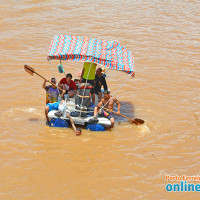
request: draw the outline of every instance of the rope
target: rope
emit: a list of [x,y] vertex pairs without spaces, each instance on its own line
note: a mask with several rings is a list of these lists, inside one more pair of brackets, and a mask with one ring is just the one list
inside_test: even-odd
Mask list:
[[109,67],[104,73],[106,74],[110,69]]
[[51,62],[50,58],[49,61],[51,67],[52,73],[55,79],[55,74],[54,74]]
[[[129,79],[130,75],[128,77],[124,82],[119,88],[112,96],[114,97],[114,96],[121,88],[127,81]],[[103,109],[108,103],[111,99],[111,97],[107,102],[102,108]],[[99,109],[98,113],[100,111]]]

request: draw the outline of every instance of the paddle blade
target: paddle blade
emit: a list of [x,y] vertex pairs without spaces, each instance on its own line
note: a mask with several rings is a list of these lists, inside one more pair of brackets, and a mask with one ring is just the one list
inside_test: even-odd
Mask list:
[[144,120],[136,118],[133,120],[138,124],[143,124],[144,122]]
[[27,65],[24,65],[24,67],[25,71],[32,75],[34,75],[32,74],[36,71],[34,69]]

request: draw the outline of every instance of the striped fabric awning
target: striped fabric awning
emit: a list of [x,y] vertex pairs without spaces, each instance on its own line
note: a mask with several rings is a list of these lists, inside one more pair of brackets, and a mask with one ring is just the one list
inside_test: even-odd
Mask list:
[[47,59],[68,60],[78,61],[89,62],[95,63],[112,69],[126,72],[132,76],[134,76],[134,60],[132,52],[128,50],[124,47],[117,41],[110,41],[93,38],[77,36],[63,35],[57,35],[53,37],[50,45]]

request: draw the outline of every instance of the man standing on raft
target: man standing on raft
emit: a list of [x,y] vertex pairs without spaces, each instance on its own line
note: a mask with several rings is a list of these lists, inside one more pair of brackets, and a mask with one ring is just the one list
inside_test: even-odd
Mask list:
[[[120,113],[120,109],[121,105],[119,101],[114,97],[110,96],[110,92],[106,90],[104,92],[104,96],[101,100],[100,102],[94,110],[94,120],[97,121],[98,121],[97,116],[97,114],[102,117],[107,117],[111,122],[111,128],[115,127],[114,126],[114,117],[112,112],[113,110],[114,104],[115,102],[118,106],[118,110],[117,112],[118,116]],[[100,108],[103,106],[105,105],[105,107],[104,108]]]

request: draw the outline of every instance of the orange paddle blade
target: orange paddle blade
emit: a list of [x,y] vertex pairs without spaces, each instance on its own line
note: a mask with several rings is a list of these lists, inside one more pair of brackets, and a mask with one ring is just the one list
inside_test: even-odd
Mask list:
[[136,118],[133,120],[138,124],[143,124],[144,122],[144,120]]
[[28,65],[24,65],[24,67],[25,71],[32,75],[34,74],[35,70],[29,66]]

